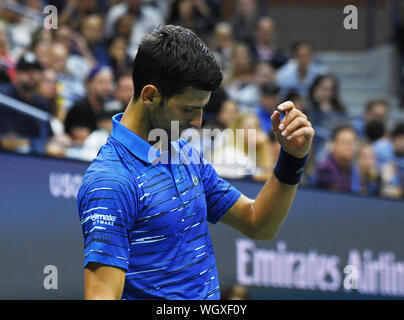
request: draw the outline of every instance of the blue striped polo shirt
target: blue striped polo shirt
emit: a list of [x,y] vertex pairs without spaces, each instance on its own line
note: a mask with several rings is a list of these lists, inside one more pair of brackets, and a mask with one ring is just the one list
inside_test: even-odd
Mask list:
[[239,198],[240,192],[226,181],[219,177],[212,166],[185,141],[181,139],[171,143],[170,164],[165,164],[162,160],[169,152],[161,153],[140,137],[120,123],[123,113],[113,116],[113,130],[106,144],[101,147],[98,155],[90,165],[85,174],[77,196],[77,203],[84,239],[85,266],[90,262],[95,262],[124,269],[126,273],[124,289],[122,299],[220,299],[219,283],[215,257],[208,228],[208,222],[215,224],[222,216]]

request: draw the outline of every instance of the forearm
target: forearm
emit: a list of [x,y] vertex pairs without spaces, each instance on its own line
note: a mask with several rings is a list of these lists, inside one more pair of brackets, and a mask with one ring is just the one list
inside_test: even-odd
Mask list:
[[254,230],[254,238],[260,240],[267,240],[275,238],[279,230],[289,211],[294,199],[298,185],[289,185],[281,182],[273,175],[265,184],[251,205],[251,215],[253,216]]

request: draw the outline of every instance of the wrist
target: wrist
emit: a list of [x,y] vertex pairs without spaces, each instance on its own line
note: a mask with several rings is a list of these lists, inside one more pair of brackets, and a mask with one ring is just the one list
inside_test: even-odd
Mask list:
[[300,182],[302,174],[306,165],[308,157],[308,152],[303,158],[298,158],[288,153],[281,148],[277,163],[276,164],[274,170],[274,174],[279,181],[286,184],[293,185],[297,184]]

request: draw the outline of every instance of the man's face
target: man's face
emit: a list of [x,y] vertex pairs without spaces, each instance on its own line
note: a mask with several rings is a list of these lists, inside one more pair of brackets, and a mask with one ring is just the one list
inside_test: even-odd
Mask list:
[[184,130],[191,127],[200,128],[202,124],[202,120],[203,108],[209,101],[211,93],[210,91],[200,90],[189,87],[181,94],[178,94],[171,97],[160,106],[159,104],[155,103],[152,108],[150,115],[150,121],[152,125],[152,129],[161,129],[165,130],[170,141],[176,140],[179,137],[171,136],[171,127],[172,121],[179,121],[179,135]]
[[351,130],[345,129],[347,130],[341,130],[338,134],[333,143],[333,154],[337,161],[348,164],[352,162],[355,154],[356,144],[356,134]]
[[28,92],[32,93],[37,89],[41,75],[41,71],[37,69],[31,68],[33,69],[25,70],[18,70],[17,75],[17,79],[16,83],[17,87],[24,91],[24,92]]
[[118,82],[118,84],[115,95],[116,99],[123,103],[125,105],[127,105],[132,97],[134,93],[133,83],[131,78],[130,76],[126,76],[121,78]]
[[312,57],[312,51],[309,45],[301,45],[298,49],[296,53],[295,59],[297,60],[299,67],[304,68],[308,66],[311,61]]
[[102,101],[106,101],[112,94],[113,90],[112,75],[108,70],[103,70],[97,73],[89,84],[89,89],[90,93],[95,95],[98,99]]
[[99,16],[94,15],[94,16],[87,17],[82,26],[82,33],[89,44],[93,44],[97,43],[101,40],[103,31],[102,27],[103,21],[101,17]]
[[387,115],[387,106],[383,104],[379,103],[373,106],[365,116],[367,122],[369,122],[373,120],[379,120],[383,122],[385,122]]
[[272,22],[268,20],[263,20],[258,24],[257,33],[257,37],[259,42],[266,44],[270,44],[272,41],[273,40],[274,26]]

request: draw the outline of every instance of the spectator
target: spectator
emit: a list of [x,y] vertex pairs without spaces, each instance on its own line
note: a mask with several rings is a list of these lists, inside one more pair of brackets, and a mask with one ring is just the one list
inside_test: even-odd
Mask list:
[[9,40],[7,32],[7,26],[4,22],[0,20],[0,70],[3,70],[4,73],[3,76],[5,80],[0,82],[16,82],[16,73],[14,60],[11,56],[9,49]]
[[391,134],[390,144],[391,146],[391,154],[386,157],[385,161],[381,163],[379,161],[379,167],[381,168],[382,188],[381,192],[383,196],[397,198],[404,197],[404,123],[400,121],[394,128]]
[[59,23],[64,25],[65,24],[70,26],[74,31],[79,31],[80,27],[80,22],[84,20],[88,15],[97,14],[104,14],[106,10],[106,7],[102,5],[103,1],[91,0],[80,1],[78,0],[69,0],[63,8],[60,14]]
[[[385,126],[386,128],[390,108],[389,104],[386,100],[382,99],[371,99],[366,103],[362,117],[354,120],[353,125],[356,130],[359,137],[363,139],[366,139],[372,142],[375,141],[383,136],[384,132],[378,135],[374,136],[375,130],[378,126],[380,133]],[[372,124],[370,127],[370,133],[368,126],[371,122]]]
[[80,142],[84,142],[88,135],[97,128],[97,115],[103,112],[104,105],[111,97],[113,90],[112,86],[113,84],[113,74],[109,67],[102,66],[98,66],[91,71],[86,81],[87,93],[86,97],[76,103],[69,111],[64,122],[65,128],[65,132]]
[[322,162],[326,156],[324,152],[325,150],[324,146],[329,139],[331,134],[330,129],[345,121],[345,109],[339,99],[338,84],[336,78],[331,75],[318,75],[315,79],[309,90],[309,97],[308,102],[309,106],[308,111],[310,119],[316,132],[313,142],[314,149],[316,153],[315,156],[317,162]]
[[227,82],[230,76],[231,70],[232,55],[234,48],[234,44],[232,36],[232,30],[231,25],[225,22],[221,22],[216,25],[214,33],[214,41],[212,47],[214,53],[218,60],[223,72],[224,78],[223,82]]
[[253,80],[253,66],[250,57],[248,47],[244,45],[240,44],[235,46],[233,55],[232,56],[232,63],[231,76],[228,83],[225,83],[225,88],[227,93],[232,100],[236,101],[240,108],[241,113],[254,111],[253,110],[256,106],[257,99],[256,94],[256,88]]
[[115,23],[114,28],[114,33],[110,41],[117,37],[121,37],[125,39],[127,43],[129,43],[132,31],[132,29],[134,21],[134,17],[130,14],[125,14],[120,17],[119,17]]
[[278,84],[281,89],[281,95],[285,95],[286,92],[292,89],[296,90],[306,99],[308,94],[308,90],[313,83],[315,78],[319,75],[326,74],[327,68],[313,61],[313,49],[310,43],[303,41],[295,43],[292,47],[292,54],[293,58],[286,64],[278,70],[277,80]]
[[261,129],[266,133],[269,134],[272,129],[271,117],[276,108],[281,102],[279,94],[279,87],[274,84],[263,84],[260,89],[260,102],[259,106],[257,110],[257,116],[259,120]]
[[264,84],[275,84],[276,80],[276,70],[267,62],[261,61],[263,62],[259,62],[255,65],[254,72],[254,81],[258,88]]
[[[11,57],[16,60],[23,54],[30,45],[32,41],[33,36],[42,26],[40,19],[43,11],[42,8],[31,8],[30,12],[33,16],[37,16],[39,19],[35,19],[28,17],[20,15],[7,9],[2,10],[2,14],[7,26],[7,30],[9,37],[11,47],[10,49]],[[17,3],[17,0],[9,0],[8,3]],[[41,6],[40,2],[38,6]]]
[[[1,88],[0,92],[10,97],[47,112],[52,112],[51,107],[44,97],[38,94],[38,85],[41,77],[42,67],[36,57],[32,52],[28,52],[19,59],[16,66],[17,74],[15,83]],[[13,149],[22,147],[26,151],[31,148],[31,142],[28,140],[40,137],[40,129],[38,123],[25,115],[16,111],[2,108],[0,120],[0,132],[4,135],[3,140],[3,148],[5,143]],[[9,144],[6,139],[15,142]],[[48,127],[48,133],[51,134],[49,126]]]
[[344,124],[338,126],[333,130],[331,138],[331,152],[325,160],[318,167],[316,171],[317,186],[323,188],[335,191],[355,192],[359,192],[360,188],[360,179],[358,170],[354,162],[357,136],[355,131],[351,126]]
[[57,75],[57,86],[58,94],[60,97],[60,101],[62,110],[60,116],[66,112],[73,106],[75,102],[81,99],[85,94],[85,89],[81,80],[71,73],[67,66],[68,58],[68,50],[63,44],[59,43],[55,43],[52,47],[51,55],[52,59],[52,69],[56,71]]
[[171,12],[168,18],[167,23],[182,26],[192,30],[200,37],[206,41],[206,37],[209,32],[213,29],[214,23],[214,18],[211,13],[209,6],[202,0],[175,0],[171,8]]
[[258,118],[253,113],[247,113],[239,116],[231,127],[231,130],[226,130],[215,142],[214,148],[211,159],[212,163],[219,174],[225,177],[234,178],[250,175],[261,181],[267,179],[271,174],[273,166],[273,156],[270,152],[270,146],[268,136],[260,128]]
[[360,148],[359,155],[359,159],[360,181],[360,193],[366,195],[370,195],[375,196],[379,195],[380,181],[380,174],[377,165],[376,159],[373,148],[371,144],[365,144]]
[[[309,102],[308,100],[311,116],[311,120],[315,126],[320,126],[325,127],[330,126],[330,121],[340,121],[345,112],[345,108],[341,102],[339,96],[338,81],[333,75],[319,75],[314,80],[309,90]],[[331,126],[334,126],[331,122]]]
[[92,55],[95,59],[99,65],[110,65],[110,63],[107,46],[103,38],[103,28],[104,20],[100,15],[96,14],[91,15],[87,16],[82,20],[81,27],[81,33],[84,37]]
[[257,28],[254,45],[251,47],[252,52],[252,59],[256,62],[262,61],[269,62],[273,68],[278,69],[286,63],[288,59],[286,55],[275,46],[274,41],[274,33],[275,26],[273,20],[269,17],[261,17],[258,21]]
[[113,112],[118,113],[123,112],[133,96],[134,92],[133,84],[131,74],[125,74],[118,78],[113,100],[107,102],[104,106],[105,112]]
[[257,0],[237,0],[236,5],[233,16],[231,21],[234,37],[239,42],[243,43],[249,47],[253,46],[254,41],[254,37],[256,26],[256,22],[260,16],[259,11],[257,7]]
[[69,27],[65,25],[62,25],[56,34],[54,43],[58,43],[63,44],[67,50],[66,71],[72,75],[76,78],[84,81],[87,74],[97,63],[96,59],[92,54],[88,46],[85,38],[80,34],[75,32]]
[[131,57],[127,53],[127,41],[122,37],[115,37],[111,42],[109,46],[109,55],[110,65],[113,70],[114,76],[116,79],[125,74],[131,71],[132,61]]
[[97,156],[98,152],[102,146],[106,143],[108,138],[112,131],[113,124],[112,123],[112,118],[115,112],[102,111],[97,117],[97,129],[94,131],[86,138],[81,146],[76,146],[65,151],[70,157],[86,161],[91,161]]
[[40,40],[33,48],[34,52],[37,57],[43,68],[51,68],[52,66],[52,55],[48,53],[52,52],[52,48],[53,42],[48,40]]
[[121,3],[114,5],[108,10],[105,23],[105,27],[106,37],[110,39],[113,35],[115,23],[120,17],[126,14],[131,14],[134,18],[134,22],[132,28],[128,49],[128,54],[133,58],[135,57],[139,44],[143,37],[159,25],[163,23],[163,19],[161,14],[158,9],[148,4],[141,0],[126,0]]

